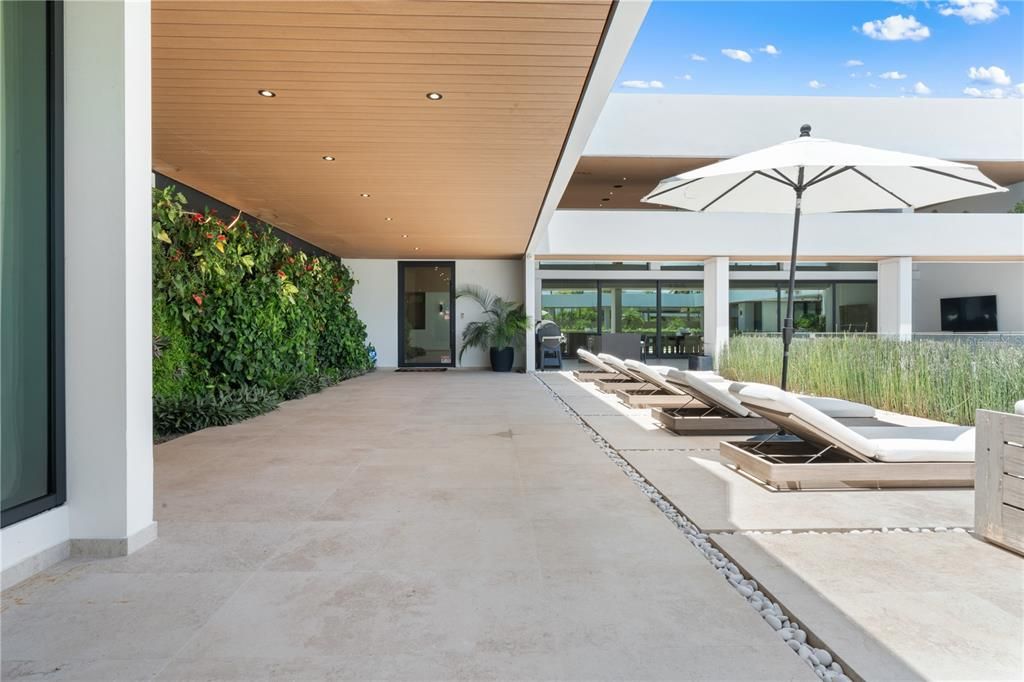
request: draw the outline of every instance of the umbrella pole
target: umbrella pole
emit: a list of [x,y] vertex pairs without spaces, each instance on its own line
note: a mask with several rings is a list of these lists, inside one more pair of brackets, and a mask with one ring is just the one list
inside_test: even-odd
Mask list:
[[780,386],[783,390],[787,390],[790,346],[794,333],[794,297],[798,242],[803,186],[804,167],[799,167],[796,193],[791,255],[788,285],[787,312],[783,327],[783,351],[782,370]]

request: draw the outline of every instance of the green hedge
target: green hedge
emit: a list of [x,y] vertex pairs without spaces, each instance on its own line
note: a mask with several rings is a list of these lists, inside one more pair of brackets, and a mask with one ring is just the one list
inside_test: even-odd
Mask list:
[[281,400],[300,396],[372,368],[364,327],[351,304],[350,296],[354,281],[348,269],[336,258],[312,257],[283,243],[267,226],[250,227],[244,220],[191,210],[174,187],[153,191],[153,355],[154,427],[158,434],[187,431],[230,422],[272,409]]
[[[791,349],[790,388],[795,391],[822,396],[831,396],[865,403],[885,410],[965,425],[974,424],[975,410],[984,409],[1012,412],[1015,401],[1024,399],[1024,346],[1001,342],[985,342],[917,340],[906,342],[866,335],[840,335],[794,339]],[[719,364],[723,375],[737,380],[777,384],[781,373],[782,342],[778,336],[739,335],[732,338]]]

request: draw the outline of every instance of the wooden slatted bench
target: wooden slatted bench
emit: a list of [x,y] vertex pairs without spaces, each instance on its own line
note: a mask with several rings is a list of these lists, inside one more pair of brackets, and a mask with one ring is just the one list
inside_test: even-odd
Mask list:
[[976,414],[976,448],[975,531],[987,540],[1020,554],[1024,554],[1024,416],[984,410],[978,410]]

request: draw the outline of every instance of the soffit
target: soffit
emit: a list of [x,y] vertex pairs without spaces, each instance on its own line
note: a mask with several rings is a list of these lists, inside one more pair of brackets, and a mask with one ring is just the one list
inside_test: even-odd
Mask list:
[[[717,158],[692,157],[682,158],[650,157],[607,157],[585,156],[580,159],[559,205],[559,209],[623,209],[678,210],[673,208],[640,202],[646,196],[661,180],[721,160]],[[968,162],[973,163],[988,177],[1000,185],[1006,186],[1024,181],[1024,162]]]
[[[158,0],[152,5],[154,169],[247,211],[328,250],[347,257],[446,258],[521,256],[525,249],[610,12],[610,0],[537,2],[406,0],[326,2],[192,2]],[[424,96],[433,90],[445,94],[437,103]],[[273,99],[258,96],[262,88],[278,93]]]

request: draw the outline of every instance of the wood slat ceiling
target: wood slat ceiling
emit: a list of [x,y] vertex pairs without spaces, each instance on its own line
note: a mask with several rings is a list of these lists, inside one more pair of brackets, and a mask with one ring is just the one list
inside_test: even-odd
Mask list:
[[[722,160],[718,158],[692,157],[679,158],[665,157],[611,157],[583,156],[578,162],[571,179],[559,203],[558,209],[609,209],[678,210],[668,207],[640,202],[643,198],[663,179]],[[1024,181],[1024,163],[1019,162],[963,161],[977,165],[987,177],[999,184],[1005,186]]]
[[[611,0],[566,1],[360,0],[324,2],[204,1],[156,0],[152,8],[154,169],[274,223],[304,239],[345,257],[452,258],[521,256],[527,244],[607,20]],[[431,90],[445,94],[439,103],[425,98]],[[273,99],[256,94],[264,87],[277,93]]]

